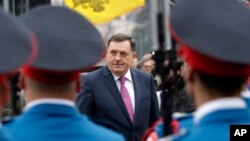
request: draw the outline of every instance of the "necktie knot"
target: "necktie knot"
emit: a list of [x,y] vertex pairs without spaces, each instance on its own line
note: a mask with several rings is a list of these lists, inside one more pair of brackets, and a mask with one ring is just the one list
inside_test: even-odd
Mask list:
[[123,76],[122,75],[119,79],[119,80],[121,84],[122,85],[126,84],[125,83],[126,78]]

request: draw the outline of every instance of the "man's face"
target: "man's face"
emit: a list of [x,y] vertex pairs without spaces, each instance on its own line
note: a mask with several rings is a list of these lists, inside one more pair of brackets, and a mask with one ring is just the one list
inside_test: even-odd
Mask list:
[[151,73],[153,69],[153,65],[151,60],[144,62],[144,64],[142,66],[141,70],[148,73]]
[[135,52],[131,50],[130,42],[128,41],[123,41],[121,42],[111,42],[107,50],[106,58],[109,70],[116,75],[121,76],[123,76],[128,70],[132,65],[133,64],[133,60],[135,57]]

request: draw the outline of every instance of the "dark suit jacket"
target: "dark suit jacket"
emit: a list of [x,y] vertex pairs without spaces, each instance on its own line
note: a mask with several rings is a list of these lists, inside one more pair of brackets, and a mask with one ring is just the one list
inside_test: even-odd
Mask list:
[[152,75],[147,74],[143,72],[133,69],[131,69],[131,73],[133,81],[135,94],[135,109],[134,122],[132,123],[130,119],[124,103],[121,96],[117,86],[114,80],[113,76],[107,66],[100,69],[90,73],[83,77],[83,88],[77,99],[77,106],[81,113],[87,114],[91,119],[97,123],[105,126],[118,132],[122,133],[125,137],[127,141],[139,141],[146,129],[150,127],[159,117],[159,108],[157,98],[155,92],[153,79]]

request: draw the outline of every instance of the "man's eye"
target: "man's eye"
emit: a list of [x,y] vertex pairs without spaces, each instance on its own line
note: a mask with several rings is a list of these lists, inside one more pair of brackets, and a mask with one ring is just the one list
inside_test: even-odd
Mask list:
[[112,51],[110,52],[112,55],[116,55],[118,53],[116,51]]
[[123,52],[121,54],[122,57],[126,57],[128,54]]

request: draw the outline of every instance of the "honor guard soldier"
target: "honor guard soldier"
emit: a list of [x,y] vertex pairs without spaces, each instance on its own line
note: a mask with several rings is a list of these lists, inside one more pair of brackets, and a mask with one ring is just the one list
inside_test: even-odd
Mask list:
[[205,141],[222,140],[229,140],[230,132],[229,134],[230,124],[250,124],[250,117],[245,100],[241,96],[241,92],[247,83],[247,80],[250,73],[250,58],[249,54],[250,50],[250,31],[249,27],[250,21],[249,17],[250,11],[249,7],[237,0],[187,0],[178,2],[172,11],[171,18],[171,24],[173,36],[179,43],[181,47],[182,55],[185,59],[188,65],[186,68],[185,77],[187,88],[189,93],[193,98],[197,107],[193,122],[194,126],[191,132],[187,131],[186,134],[179,138],[177,136],[176,140],[188,140],[192,141],[201,139]]
[[83,17],[74,11],[64,7],[43,6],[34,9],[25,14],[20,17],[20,20],[26,24],[37,36],[39,48],[39,53],[37,58],[33,64],[22,69],[22,76],[20,79],[20,85],[24,91],[27,102],[23,113],[10,122],[5,125],[5,128],[14,136],[16,140],[35,141],[80,141],[84,140],[89,141],[98,141],[102,140],[107,141],[122,141],[124,140],[122,136],[110,130],[93,123],[87,117],[80,114],[74,106],[75,94],[79,89],[79,77],[81,69],[85,69],[99,61],[103,54],[105,49],[101,35],[93,25]]
[[170,24],[171,30],[174,37],[178,42],[180,46],[180,53],[188,64],[185,67],[184,77],[188,92],[194,100],[197,110],[194,115],[190,117],[193,123],[185,130],[180,130],[178,134],[169,138],[168,136],[164,139],[176,140],[199,141],[197,140],[208,141],[225,141],[230,139],[230,124],[250,124],[250,116],[247,106],[249,102],[241,97],[241,91],[245,88],[250,72],[250,26],[250,9],[243,3],[237,0],[180,0],[171,11]]
[[[0,27],[0,105],[1,109],[3,109],[8,100],[9,91],[9,87],[8,76],[15,72],[22,66],[32,62],[34,59],[36,55],[36,49],[35,43],[34,45],[35,39],[31,32],[30,34],[29,32],[25,26],[10,15],[1,10],[0,13],[0,20],[1,18]],[[9,141],[11,137],[1,127],[0,130],[0,140],[3,141]]]

